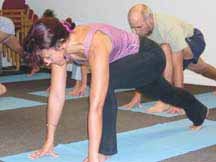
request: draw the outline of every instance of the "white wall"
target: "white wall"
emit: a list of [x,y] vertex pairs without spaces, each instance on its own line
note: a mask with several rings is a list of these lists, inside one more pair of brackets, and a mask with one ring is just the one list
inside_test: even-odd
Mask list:
[[[212,0],[161,0],[97,0],[36,0],[26,0],[29,5],[40,15],[47,8],[53,9],[56,13],[59,18],[72,17],[75,22],[83,23],[92,22],[102,22],[111,24],[124,29],[129,30],[129,27],[127,21],[127,13],[129,8],[133,5],[137,3],[144,3],[148,5],[156,12],[161,12],[171,14],[179,17],[193,24],[204,32],[207,44],[204,57],[203,58],[209,63],[216,66],[216,60],[215,51],[216,47],[214,44],[214,38],[216,34],[216,24],[214,16],[215,14],[214,12],[215,8]],[[193,74],[193,73],[185,71],[185,82],[192,83],[196,83],[194,82],[201,84],[209,84],[216,85],[215,82]]]

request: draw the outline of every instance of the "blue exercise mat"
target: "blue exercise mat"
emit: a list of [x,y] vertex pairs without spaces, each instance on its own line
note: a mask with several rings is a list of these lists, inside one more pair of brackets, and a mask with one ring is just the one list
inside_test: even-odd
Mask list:
[[[216,121],[206,120],[203,128],[199,131],[192,131],[188,128],[191,124],[190,120],[184,119],[177,121],[161,124],[126,132],[118,134],[118,147],[119,153],[116,155],[111,157],[107,162],[155,162],[163,160],[170,158],[203,148],[211,146],[216,144],[215,131],[216,133]],[[87,154],[87,141],[81,141],[68,144],[61,144],[55,147],[55,151],[59,154],[59,158],[54,158],[47,156],[33,161],[38,162],[81,162]],[[3,162],[32,162],[32,160],[28,159],[29,152],[0,158]]]
[[[83,96],[74,96],[68,95],[68,92],[72,90],[74,88],[67,88],[66,91],[66,100],[75,99],[86,97],[90,96],[89,95],[90,89],[91,88],[87,87],[85,92]],[[30,92],[29,94],[40,96],[44,97],[48,97],[48,92],[46,91],[39,91],[35,92]],[[115,90],[116,93],[120,92],[124,92],[133,90],[135,89],[119,89]]]
[[[150,102],[142,103],[141,106],[137,106],[131,109],[123,108],[125,107],[119,107],[120,110],[128,110],[134,112],[138,112],[150,114],[164,117],[172,117],[177,116],[182,114],[171,114],[166,112],[156,113],[151,113],[147,112],[148,109],[154,105],[157,102],[154,101]],[[209,108],[209,109],[216,108],[216,96],[211,92],[207,92],[209,93],[204,93],[195,95],[196,98]]]
[[[89,95],[89,87],[87,87],[85,92],[83,96],[74,96],[68,95],[68,92],[72,90],[72,88],[67,88],[66,91],[66,97],[65,95],[66,100],[75,99],[86,97],[90,96]],[[48,97],[49,93],[46,91],[38,91],[29,93],[30,94],[44,97]]]
[[19,74],[15,75],[3,76],[0,77],[0,83],[4,83],[17,82],[29,81],[36,80],[48,79],[50,78],[50,74],[48,73],[37,73],[31,76],[27,76],[27,74]]
[[15,109],[26,108],[37,106],[46,105],[46,103],[38,102],[30,100],[14,97],[0,97],[0,111],[7,110]]

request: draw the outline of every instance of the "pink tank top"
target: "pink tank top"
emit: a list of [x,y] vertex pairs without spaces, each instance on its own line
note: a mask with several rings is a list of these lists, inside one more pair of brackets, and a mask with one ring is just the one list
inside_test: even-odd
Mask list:
[[139,50],[139,38],[136,34],[130,33],[120,29],[114,27],[109,25],[103,24],[98,24],[90,24],[89,25],[91,28],[92,29],[88,32],[86,37],[84,41],[84,53],[88,59],[89,50],[94,34],[96,31],[100,31],[108,35],[110,38],[112,42],[112,48],[109,60],[110,64],[111,63],[119,59],[129,55],[136,54]]

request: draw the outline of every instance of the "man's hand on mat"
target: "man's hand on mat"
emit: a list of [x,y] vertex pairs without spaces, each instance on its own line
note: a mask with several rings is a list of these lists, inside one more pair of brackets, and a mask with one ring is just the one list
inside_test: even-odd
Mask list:
[[167,113],[174,114],[179,114],[184,115],[185,113],[186,112],[182,109],[177,107],[171,106],[167,111]]
[[69,95],[74,96],[84,96],[86,89],[86,84],[85,86],[81,85],[82,86],[75,86],[74,89],[73,88],[71,92],[69,92]]
[[131,101],[129,103],[122,106],[121,107],[129,109],[132,109],[134,106],[139,105],[137,106],[141,107],[141,94],[139,92],[135,92],[135,94]]
[[167,111],[170,107],[170,105],[165,103],[161,101],[157,101],[154,105],[147,110],[148,113],[159,113]]
[[40,149],[36,151],[31,154],[30,154],[29,158],[35,160],[33,159],[37,159],[43,156],[47,155],[51,156],[55,158],[58,157],[58,154],[54,152],[53,148],[53,144],[45,143],[43,147]]

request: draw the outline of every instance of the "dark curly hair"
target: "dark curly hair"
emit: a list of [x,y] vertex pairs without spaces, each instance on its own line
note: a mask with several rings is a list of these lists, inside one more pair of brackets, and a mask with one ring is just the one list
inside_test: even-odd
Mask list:
[[[67,40],[69,36],[69,31],[65,28],[65,24],[61,23],[57,18],[53,17],[43,17],[37,21],[31,28],[28,33],[24,41],[23,47],[24,51],[23,59],[28,65],[33,67],[35,66],[39,66],[43,64],[43,60],[39,54],[39,52],[43,49],[47,49],[52,47],[56,47],[62,42]],[[75,26],[72,27],[71,23],[66,23],[67,26],[72,30]]]

